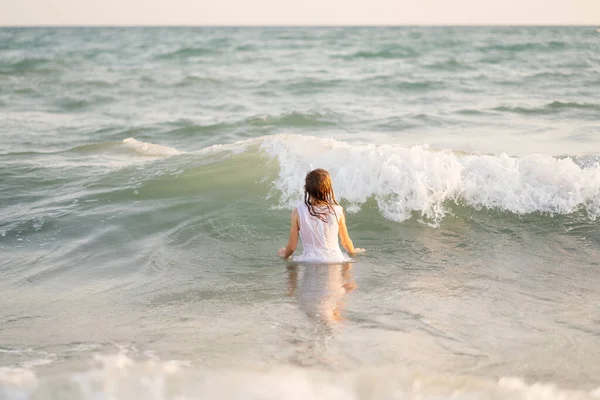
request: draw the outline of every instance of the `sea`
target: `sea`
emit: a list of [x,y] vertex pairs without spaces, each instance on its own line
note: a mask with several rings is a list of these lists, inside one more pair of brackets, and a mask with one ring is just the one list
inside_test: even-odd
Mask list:
[[[600,34],[595,27],[324,27],[0,28],[0,400],[88,399],[98,400],[295,399],[600,399]],[[304,176],[315,167],[329,170],[355,246],[367,249],[344,265],[295,264],[275,255],[287,243],[291,210],[302,200]]]

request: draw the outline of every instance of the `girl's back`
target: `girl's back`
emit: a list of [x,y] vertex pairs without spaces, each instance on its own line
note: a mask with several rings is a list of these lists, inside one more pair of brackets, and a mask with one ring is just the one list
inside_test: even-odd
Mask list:
[[320,213],[329,212],[326,218],[322,219],[310,214],[307,204],[301,203],[297,207],[300,229],[300,237],[304,248],[303,255],[294,258],[295,261],[312,262],[341,262],[347,260],[341,251],[338,241],[340,219],[343,215],[343,210],[341,206],[337,205],[332,205],[333,213],[327,206],[313,207]]
[[305,181],[304,203],[300,204],[292,213],[290,232],[287,247],[279,249],[278,254],[286,259],[292,255],[296,249],[299,236],[303,242],[304,252],[300,257],[295,257],[294,261],[331,263],[342,262],[349,260],[341,251],[338,242],[338,234],[344,248],[351,255],[364,251],[364,249],[355,248],[349,236],[342,207],[339,206],[335,198],[329,173],[322,169],[315,169],[307,174]]

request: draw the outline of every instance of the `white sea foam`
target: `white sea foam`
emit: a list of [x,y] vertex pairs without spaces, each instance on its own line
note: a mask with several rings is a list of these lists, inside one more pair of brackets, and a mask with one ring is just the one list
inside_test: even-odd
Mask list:
[[63,398],[76,399],[165,399],[277,399],[306,400],[317,399],[338,400],[403,398],[410,399],[499,399],[595,399],[599,390],[565,390],[552,383],[527,383],[521,378],[488,379],[471,376],[460,376],[414,373],[401,366],[391,366],[350,370],[337,372],[281,365],[211,370],[177,361],[163,361],[157,360],[135,361],[124,354],[96,357],[97,365],[85,371],[38,376],[32,370],[20,368],[0,368],[0,398],[8,400],[49,399]]
[[[122,144],[128,148],[138,153],[146,156],[163,157],[184,154],[184,152],[168,146],[139,141],[131,137],[123,140]],[[209,146],[193,152],[192,153],[200,156],[223,152],[228,155],[244,153],[249,145],[254,145],[258,143],[257,139],[250,139],[246,140],[240,141],[234,143],[224,144],[217,144]]]
[[155,144],[139,141],[135,139],[130,137],[123,140],[123,145],[127,147],[140,154],[150,156],[160,157],[176,155],[181,154],[182,152],[174,148],[162,145]]
[[281,192],[281,206],[292,207],[301,196],[304,176],[309,170],[319,167],[327,169],[331,174],[337,196],[350,202],[349,212],[355,211],[371,197],[375,198],[384,217],[396,221],[406,220],[416,211],[431,221],[438,222],[448,213],[447,203],[463,203],[478,208],[484,207],[522,214],[532,213],[569,214],[581,209],[585,209],[592,220],[600,216],[600,167],[597,162],[583,167],[570,158],[559,158],[538,154],[526,156],[459,154],[449,150],[435,151],[425,146],[408,147],[392,145],[352,144],[329,139],[295,135],[278,135],[262,138],[261,149],[279,162],[280,172],[273,185]]

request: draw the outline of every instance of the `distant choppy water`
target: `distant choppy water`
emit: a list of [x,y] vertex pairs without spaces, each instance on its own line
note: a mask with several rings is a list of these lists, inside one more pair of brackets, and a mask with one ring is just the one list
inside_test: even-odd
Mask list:
[[[322,398],[327,399],[437,398],[600,398],[600,391],[600,34],[593,28],[198,28],[0,29],[0,399]],[[350,266],[287,266],[273,255],[286,241],[290,210],[299,198],[304,174],[317,166],[330,170],[338,197],[347,210],[351,236],[367,253]]]

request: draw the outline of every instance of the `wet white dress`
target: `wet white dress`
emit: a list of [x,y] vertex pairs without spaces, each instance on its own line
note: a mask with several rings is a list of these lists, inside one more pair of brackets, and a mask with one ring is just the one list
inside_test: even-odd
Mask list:
[[[300,256],[296,256],[292,259],[297,262],[335,263],[348,261],[351,259],[343,254],[340,248],[338,239],[339,231],[339,221],[343,214],[343,210],[341,206],[337,205],[333,206],[335,214],[330,215],[329,221],[324,221],[310,214],[307,206],[302,202],[297,207],[300,225],[300,236],[303,246],[303,252]],[[316,207],[317,210],[321,212],[327,209],[327,207]]]

